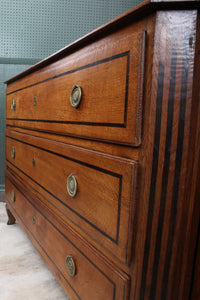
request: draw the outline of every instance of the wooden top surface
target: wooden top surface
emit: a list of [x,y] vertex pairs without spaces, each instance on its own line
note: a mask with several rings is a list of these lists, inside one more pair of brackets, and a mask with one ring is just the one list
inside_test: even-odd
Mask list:
[[4,82],[4,83],[9,84],[32,73],[37,70],[42,68],[56,61],[74,51],[80,48],[89,42],[100,37],[121,26],[127,24],[133,20],[133,18],[146,16],[154,11],[161,10],[167,10],[171,9],[172,10],[177,9],[175,10],[188,9],[199,9],[200,5],[200,0],[173,0],[175,1],[167,0],[147,0],[123,14],[107,23],[101,26],[80,38],[63,48],[49,56],[40,61],[29,68]]

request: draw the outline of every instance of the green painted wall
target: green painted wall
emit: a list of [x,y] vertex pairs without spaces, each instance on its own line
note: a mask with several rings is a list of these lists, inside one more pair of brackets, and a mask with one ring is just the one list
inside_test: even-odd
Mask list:
[[0,0],[0,190],[4,188],[4,171],[5,167],[4,160],[4,155],[5,109],[5,92],[6,86],[2,83],[9,78],[20,72],[41,59],[49,55],[77,39],[90,31],[107,22],[142,2],[142,0],[50,0]]

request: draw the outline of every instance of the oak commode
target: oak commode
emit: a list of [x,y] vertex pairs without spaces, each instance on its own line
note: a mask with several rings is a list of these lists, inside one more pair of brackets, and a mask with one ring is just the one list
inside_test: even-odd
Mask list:
[[6,200],[10,225],[17,220],[41,255],[70,299],[100,300],[145,299],[200,299],[198,286],[200,258],[198,230],[200,208],[198,183],[200,179],[199,151],[200,147],[200,99],[199,76],[200,70],[199,1],[147,1],[71,44],[7,81],[6,102]]

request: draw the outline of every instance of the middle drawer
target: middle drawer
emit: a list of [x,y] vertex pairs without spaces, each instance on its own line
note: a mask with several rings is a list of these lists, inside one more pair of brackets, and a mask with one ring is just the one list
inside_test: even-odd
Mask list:
[[77,229],[85,234],[97,242],[103,250],[105,249],[113,254],[126,264],[130,264],[131,248],[133,233],[133,222],[135,195],[137,165],[136,161],[121,158],[103,154],[69,145],[27,135],[7,131],[6,142],[6,158],[8,166],[21,177],[26,181],[52,205],[58,210],[62,216],[75,225]]

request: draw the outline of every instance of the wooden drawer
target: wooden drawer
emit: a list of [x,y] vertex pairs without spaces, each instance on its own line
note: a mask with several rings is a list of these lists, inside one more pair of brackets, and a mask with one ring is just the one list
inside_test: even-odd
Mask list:
[[[10,209],[18,221],[26,231],[33,243],[39,251],[54,274],[65,290],[67,294],[71,294],[72,299],[103,299],[101,300],[110,299],[127,299],[129,283],[129,278],[127,275],[110,263],[92,247],[87,244],[83,239],[76,235],[74,231],[59,219],[43,204],[35,197],[17,180],[12,177],[9,172],[6,172],[6,200]],[[69,264],[75,262],[75,276],[72,277],[74,269],[70,268]],[[67,270],[66,262],[67,256],[69,262],[68,267],[71,273],[69,274]]]
[[[20,176],[23,180],[28,182],[55,207],[80,229],[94,240],[102,247],[103,251],[106,249],[112,253],[125,263],[129,264],[132,243],[133,231],[133,208],[135,204],[135,195],[137,168],[137,162],[103,154],[60,143],[53,142],[49,140],[12,132],[8,133],[6,139],[6,158],[8,166],[16,172],[20,172]],[[68,194],[66,183],[67,179],[70,174],[74,174],[78,186],[76,195],[73,197]],[[14,159],[11,155],[11,151],[14,146],[15,154]]]
[[[30,77],[16,87],[12,89],[12,85],[8,86],[7,95],[7,107],[6,112],[7,124],[28,128],[60,133],[69,135],[82,136],[87,138],[103,140],[116,143],[121,143],[133,145],[139,145],[141,141],[141,123],[144,56],[144,32],[140,32],[123,37],[117,37],[98,41],[92,45],[82,49],[76,53],[53,64],[48,74],[45,73],[45,69],[40,71],[40,75]],[[70,103],[70,95],[73,88],[77,84],[82,88],[82,97],[78,108],[72,107]],[[14,105],[11,104],[15,101]]]

